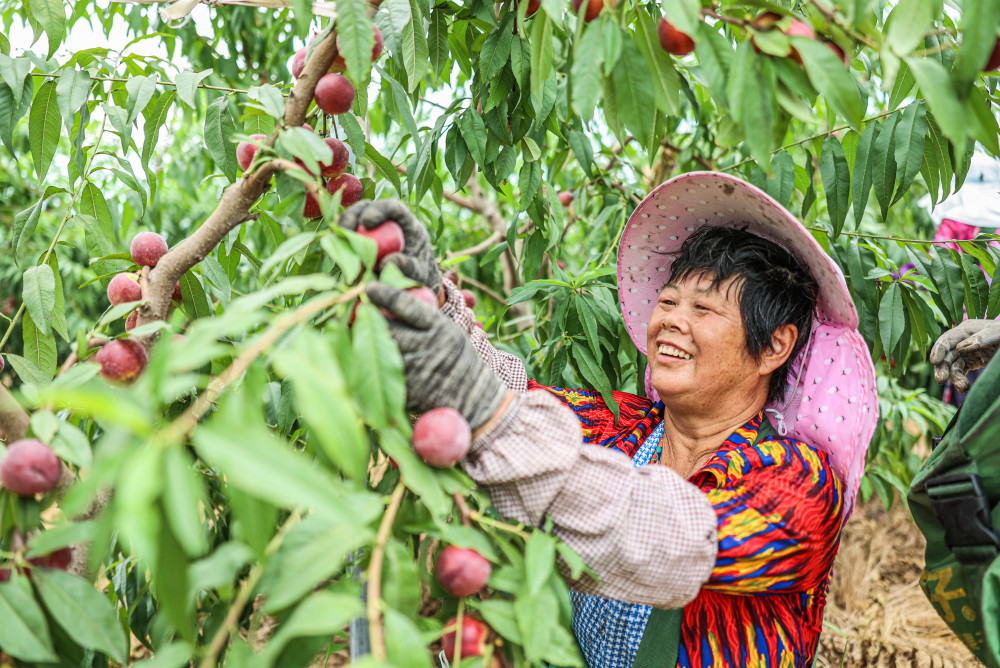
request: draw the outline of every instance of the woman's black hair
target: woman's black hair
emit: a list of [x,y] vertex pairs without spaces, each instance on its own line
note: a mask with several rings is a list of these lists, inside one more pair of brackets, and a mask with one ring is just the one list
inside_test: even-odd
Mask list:
[[798,332],[796,343],[788,360],[770,376],[767,403],[783,400],[790,365],[808,339],[815,310],[818,285],[814,277],[794,256],[775,243],[742,229],[705,226],[696,230],[684,241],[672,266],[668,285],[676,284],[688,278],[712,277],[712,290],[732,278],[736,279],[730,287],[739,290],[738,300],[746,337],[747,351],[753,359],[759,362],[765,351],[770,348],[773,335],[779,326],[794,323]]

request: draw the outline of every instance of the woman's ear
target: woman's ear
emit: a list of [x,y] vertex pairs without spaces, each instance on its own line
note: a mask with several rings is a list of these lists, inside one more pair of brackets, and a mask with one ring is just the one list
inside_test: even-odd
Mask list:
[[782,366],[790,356],[797,340],[798,332],[796,325],[788,323],[777,327],[771,338],[770,347],[764,351],[759,365],[760,375],[767,375],[772,373]]

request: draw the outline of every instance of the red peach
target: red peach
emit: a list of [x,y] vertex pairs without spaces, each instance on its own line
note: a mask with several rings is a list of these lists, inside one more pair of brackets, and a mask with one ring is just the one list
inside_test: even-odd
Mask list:
[[695,45],[691,37],[685,33],[679,30],[665,18],[661,18],[658,27],[658,35],[662,48],[669,53],[676,56],[686,56],[694,51]]
[[294,78],[298,79],[300,76],[305,64],[306,56],[308,51],[308,47],[303,47],[297,51],[293,59],[291,67],[291,71]]
[[436,308],[438,308],[439,304],[437,295],[427,286],[417,286],[419,287],[410,288],[406,290],[407,293]]
[[471,309],[474,308],[477,302],[477,299],[474,293],[470,290],[466,289],[462,289],[461,292],[465,303],[467,307]]
[[443,274],[443,279],[451,282],[452,283],[457,285],[459,276],[455,270],[448,270]]
[[60,570],[66,570],[72,562],[73,554],[72,548],[67,546],[59,549],[47,554],[37,557],[28,558],[27,562],[35,567],[42,568],[50,568]]
[[324,140],[332,151],[333,157],[329,164],[320,164],[320,170],[321,176],[329,178],[338,176],[343,173],[347,166],[349,161],[349,153],[345,143],[336,138],[329,137]]
[[491,563],[474,549],[447,546],[441,552],[436,567],[436,577],[446,592],[453,596],[460,597],[472,595],[480,591],[489,579],[491,572]]
[[159,235],[153,232],[141,232],[133,238],[130,246],[131,256],[136,265],[154,267],[162,256],[167,253],[168,249],[166,241]]
[[319,202],[314,196],[307,192],[305,193],[305,202],[303,210],[303,216],[307,219],[311,219],[319,217],[321,213]]
[[327,182],[326,187],[328,191],[331,195],[341,190],[341,203],[343,207],[347,207],[361,200],[363,196],[364,187],[358,178],[351,174],[346,173]]
[[541,0],[528,0],[526,13],[526,17],[532,16],[540,8],[541,4]]
[[[584,21],[588,23],[598,16],[603,10],[605,6],[605,1],[610,10],[614,8],[616,4],[616,0],[587,0],[587,6],[584,17]],[[583,0],[572,0],[572,6],[575,14],[578,14]]]
[[839,45],[831,41],[827,41],[823,44],[829,48],[841,61],[845,67],[849,65],[849,59],[846,53]]
[[4,358],[0,357],[0,372],[2,372],[5,366]]
[[989,59],[986,64],[983,71],[991,72],[1000,69],[1000,38],[998,38]]
[[316,86],[314,93],[314,98],[318,107],[326,113],[335,115],[349,112],[357,94],[353,85],[344,75],[328,73],[321,77]]
[[107,287],[107,296],[109,301],[112,305],[116,305],[127,302],[137,301],[142,298],[140,285],[138,283],[138,278],[135,274],[127,273],[119,273],[112,278]]
[[[461,413],[451,407],[439,407],[425,413],[415,422],[413,430],[413,445],[416,452],[421,459],[432,466],[440,468],[451,467],[462,459],[468,451],[471,441],[471,428]],[[428,289],[435,305],[438,301],[433,298],[433,292]]]
[[558,200],[564,207],[568,207],[574,200],[574,196],[572,192],[568,191],[563,191],[558,194]]
[[135,328],[137,324],[137,311],[131,312],[126,319],[125,326],[125,330],[129,331]]
[[179,304],[182,303],[182,294],[181,287],[178,279],[175,283],[175,287],[171,297],[171,301]]
[[119,339],[110,342],[102,347],[95,356],[95,361],[101,365],[100,375],[108,382],[116,384],[129,384],[135,381],[145,368],[149,357],[144,347],[137,341],[130,339]]
[[377,254],[375,266],[379,266],[383,258],[389,254],[401,252],[405,246],[405,237],[402,228],[394,221],[388,220],[371,229],[362,226],[358,228],[357,233],[376,242],[377,246]]
[[240,142],[237,147],[236,154],[238,163],[241,169],[245,171],[249,168],[259,147],[258,142],[266,140],[266,135],[260,134],[250,135],[257,143],[247,142]]
[[36,439],[23,439],[14,442],[7,449],[0,461],[0,483],[14,494],[21,496],[32,496],[39,493],[46,493],[54,487],[60,478],[61,466],[58,458],[50,446]]
[[[489,628],[486,624],[475,618],[464,616],[461,632],[461,654],[463,658],[468,657],[481,656],[485,653]],[[455,657],[456,641],[456,629],[446,632],[442,639],[443,650],[449,661],[453,661]],[[453,628],[457,626],[457,617],[453,617],[447,621],[445,626]]]

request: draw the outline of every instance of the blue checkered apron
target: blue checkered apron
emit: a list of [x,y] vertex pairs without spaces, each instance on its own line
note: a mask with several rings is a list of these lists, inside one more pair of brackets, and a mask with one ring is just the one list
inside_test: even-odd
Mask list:
[[[572,591],[570,595],[573,609],[573,629],[587,664],[591,668],[632,668],[652,607],[645,605],[628,603],[618,600]],[[664,429],[662,420],[632,457],[633,467],[643,466],[650,463],[658,449]]]

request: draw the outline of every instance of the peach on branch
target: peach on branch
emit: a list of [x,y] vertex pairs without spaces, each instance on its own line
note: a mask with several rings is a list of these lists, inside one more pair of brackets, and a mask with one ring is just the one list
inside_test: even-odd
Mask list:
[[[384,51],[384,41],[381,32],[377,26],[373,24],[374,42],[371,55],[371,62],[375,63]],[[339,51],[341,50],[340,41],[340,35],[338,34],[337,39],[338,53],[330,69],[330,72],[340,73],[346,71],[346,61]]]
[[990,72],[1000,69],[1000,38],[998,38],[995,43],[994,47],[983,71]]
[[376,241],[377,247],[375,266],[378,267],[384,257],[392,253],[401,252],[405,246],[405,238],[403,230],[399,224],[392,220],[388,220],[374,228],[358,227],[357,234]]
[[343,207],[349,206],[361,200],[363,196],[363,186],[359,179],[351,174],[344,174],[331,180],[326,183],[326,189],[332,195],[339,191],[341,192],[341,203]]
[[474,308],[477,302],[477,299],[474,293],[470,290],[466,289],[462,289],[461,292],[466,306],[471,309]]
[[438,559],[435,574],[443,589],[451,595],[458,597],[470,596],[480,591],[486,585],[491,573],[491,563],[474,549],[451,546],[447,546],[442,551]]
[[[614,8],[616,4],[616,0],[587,0],[586,10],[584,16],[584,21],[588,23],[597,17],[603,11],[605,4],[610,8]],[[578,14],[581,6],[584,0],[572,0],[573,13]]]
[[125,324],[125,330],[129,331],[135,328],[137,324],[137,311],[133,311],[127,316]]
[[178,304],[182,303],[182,293],[181,288],[179,280],[175,282],[175,286],[171,297],[171,301]]
[[144,370],[148,361],[148,355],[145,348],[137,341],[130,339],[119,339],[110,342],[102,347],[95,356],[95,360],[101,366],[100,374],[106,381],[116,384],[129,384],[135,381]]
[[[412,441],[416,454],[425,462],[432,466],[440,468],[451,467],[463,459],[468,451],[471,443],[471,428],[462,414],[450,407],[439,407],[426,412],[414,424]],[[437,300],[430,288],[425,288],[430,295],[431,302],[436,306]]]
[[266,136],[262,134],[255,134],[250,136],[257,143],[251,142],[240,142],[237,147],[236,153],[237,161],[241,169],[245,171],[248,169],[252,162],[260,142],[266,139]]
[[[482,656],[486,650],[489,632],[489,627],[481,621],[473,617],[465,616],[462,621],[462,625],[460,638],[461,658],[469,657]],[[443,650],[449,661],[454,661],[456,652],[457,617],[453,617],[446,622],[446,629],[449,629],[442,638]]]
[[58,482],[61,470],[60,461],[50,446],[36,439],[24,439],[13,442],[7,449],[0,461],[0,484],[18,496],[29,496],[50,491]]
[[531,17],[540,8],[541,4],[541,0],[528,0],[527,4],[526,17]]
[[67,570],[72,561],[73,555],[73,549],[67,546],[41,556],[28,558],[27,562],[35,567],[42,568],[50,568],[60,570]]
[[134,263],[140,266],[145,266],[154,267],[162,256],[166,254],[168,250],[167,242],[159,235],[153,232],[141,232],[132,239],[130,247],[131,255]]
[[684,56],[693,52],[695,47],[694,43],[691,37],[685,33],[679,30],[665,18],[661,18],[658,27],[658,35],[662,48],[669,53],[676,56]]
[[339,74],[328,73],[321,77],[316,86],[314,93],[314,98],[318,107],[326,113],[336,115],[348,112],[353,104],[356,93],[354,86],[347,77]]
[[303,217],[307,219],[311,219],[319,217],[321,214],[320,204],[316,197],[307,192],[305,193],[305,202],[303,210]]
[[107,289],[107,296],[109,301],[112,305],[116,305],[127,302],[137,301],[142,298],[140,285],[138,283],[138,278],[135,274],[127,273],[119,273],[110,280]]
[[338,176],[343,173],[347,166],[349,161],[349,153],[345,143],[336,138],[328,137],[325,142],[332,152],[333,156],[331,162],[327,164],[320,163],[320,172],[323,177],[329,178]]
[[561,205],[567,208],[574,200],[574,196],[572,192],[568,191],[563,191],[558,194],[558,199]]
[[[793,18],[788,22],[788,27],[783,29],[778,24],[786,18],[777,12],[765,11],[756,17],[751,23],[754,28],[765,31],[777,28],[789,37],[805,37],[811,39],[816,39],[815,30],[808,24],[798,19]],[[800,65],[802,64],[801,56],[795,48],[791,48],[788,57]],[[754,39],[754,49],[760,52]]]

